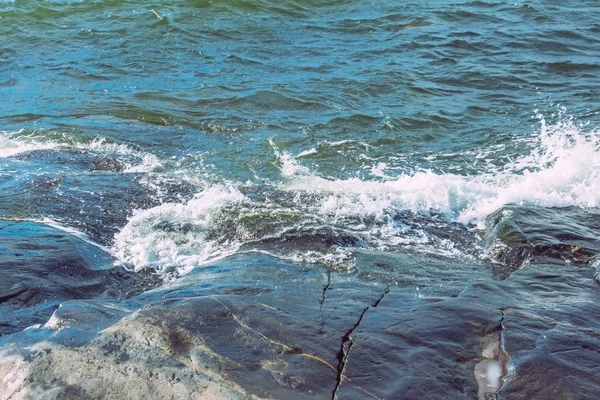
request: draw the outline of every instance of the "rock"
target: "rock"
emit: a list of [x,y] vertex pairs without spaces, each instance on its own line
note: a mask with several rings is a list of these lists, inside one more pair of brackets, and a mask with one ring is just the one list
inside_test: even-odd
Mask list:
[[577,207],[551,208],[529,206],[506,206],[487,217],[484,244],[499,262],[491,266],[493,273],[501,279],[505,279],[516,270],[526,267],[530,263],[587,266],[596,260],[596,256],[600,250],[600,241],[596,235],[600,226],[598,217],[595,211]]
[[[540,398],[567,399],[590,399],[597,398],[599,393],[600,372],[597,367],[600,360],[600,308],[597,304],[600,288],[592,278],[592,271],[565,271],[561,274],[540,273],[541,266],[537,266],[537,271],[519,271],[518,276],[521,285],[530,287],[530,293],[539,296],[535,305],[522,300],[516,307],[505,310],[504,329],[503,335],[505,348],[511,359],[509,366],[510,373],[506,383],[500,392],[502,399],[536,399]],[[545,271],[551,271],[549,266]]]
[[63,148],[59,150],[55,149],[33,150],[15,155],[14,158],[18,160],[25,160],[38,162],[42,161],[49,164],[55,164],[68,166],[86,171],[100,171],[121,172],[125,170],[126,166],[125,162],[115,157],[93,151],[74,148]]
[[[66,391],[96,398],[129,397],[138,392],[149,398],[169,397],[178,391],[204,397],[201,390],[208,376],[217,383],[225,398],[245,398],[249,397],[297,399],[314,398],[396,398],[417,393],[436,394],[475,395],[477,390],[471,371],[481,351],[479,345],[482,328],[493,314],[474,303],[465,308],[463,299],[453,298],[441,302],[415,298],[414,287],[402,289],[385,281],[363,280],[364,274],[327,272],[316,267],[288,264],[265,256],[236,256],[208,268],[201,268],[176,281],[128,300],[129,310],[114,311],[117,306],[104,307],[97,301],[65,301],[44,327],[13,335],[12,343],[24,343],[4,355],[10,363],[0,362],[6,372],[25,364],[22,382],[42,382],[39,387],[48,387],[48,398],[59,398]],[[33,386],[25,383],[15,393],[29,393]],[[392,273],[403,274],[401,268],[388,271],[387,281]],[[422,369],[430,371],[428,378],[417,372]],[[157,373],[161,380],[155,385],[153,380]]]
[[0,335],[20,331],[29,326],[46,322],[60,303],[72,299],[88,299],[104,295],[110,298],[121,298],[136,294],[157,284],[162,281],[148,274],[137,275],[113,268],[113,258],[102,249],[68,233],[40,223],[25,221],[5,221],[0,221],[0,273],[2,277],[2,284],[0,290]]
[[[44,343],[30,350],[30,354],[25,357],[6,354],[10,348],[0,353],[0,398],[23,399],[115,399],[119,398],[134,399],[174,398],[181,399],[251,399],[242,389],[199,364],[195,360],[174,357],[168,350],[169,337],[150,325],[119,324],[115,326],[108,332],[103,333],[83,347],[69,347]],[[201,353],[203,348],[201,343],[194,343],[193,350]]]
[[589,270],[535,264],[513,273],[507,280],[489,280],[489,270],[480,265],[419,254],[386,255],[365,251],[356,254],[356,269],[349,272],[335,272],[310,265],[293,264],[258,254],[241,254],[195,270],[174,281],[125,300],[73,300],[63,302],[44,326],[1,337],[0,378],[0,396],[48,398],[209,398],[354,399],[437,398],[460,399],[489,398],[593,398],[600,378],[597,367],[600,344],[597,298],[600,289]]

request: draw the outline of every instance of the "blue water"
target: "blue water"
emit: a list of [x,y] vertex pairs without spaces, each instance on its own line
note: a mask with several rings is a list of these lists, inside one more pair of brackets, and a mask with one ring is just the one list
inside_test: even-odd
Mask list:
[[[359,270],[364,252],[401,261],[407,254],[445,258],[462,277],[476,265],[483,272],[476,279],[499,281],[539,259],[551,265],[594,270],[598,241],[600,194],[600,8],[596,1],[445,1],[368,2],[228,0],[145,3],[107,0],[47,1],[0,1],[0,219],[37,221],[82,239],[112,256],[116,267],[138,272],[157,271],[161,280],[172,281],[231,256],[251,253],[334,272]],[[451,271],[441,267],[418,285],[435,287]],[[8,333],[26,327],[5,317]],[[41,323],[61,303],[60,299],[39,315]]]
[[[141,147],[165,157],[201,156],[225,178],[243,181],[253,178],[253,171],[273,180],[277,175],[268,159],[272,153],[266,139],[273,137],[280,148],[296,154],[321,144],[325,149],[310,163],[318,173],[336,176],[354,176],[370,163],[359,158],[360,153],[386,162],[393,154],[416,158],[415,165],[430,167],[422,154],[471,150],[511,142],[513,135],[528,135],[539,128],[533,110],[540,109],[548,119],[561,103],[578,122],[598,121],[597,82],[598,11],[594,2],[561,3],[533,2],[413,2],[375,6],[367,2],[281,2],[233,1],[147,4],[112,2],[5,2],[2,12],[2,129],[49,129],[69,132],[73,136],[100,136]],[[368,150],[351,148],[339,153],[326,148],[327,141],[358,140],[375,147]],[[459,157],[434,166],[448,170],[468,163]],[[481,172],[478,167],[465,173]]]

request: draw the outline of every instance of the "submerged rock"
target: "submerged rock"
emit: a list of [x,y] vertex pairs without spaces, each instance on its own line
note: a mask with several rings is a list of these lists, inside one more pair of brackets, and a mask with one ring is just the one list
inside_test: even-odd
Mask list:
[[0,288],[0,335],[20,331],[29,326],[45,323],[62,302],[72,299],[87,299],[100,297],[111,298],[121,298],[133,295],[158,284],[161,280],[148,274],[137,275],[113,268],[113,258],[100,248],[68,233],[40,223],[25,221],[14,221],[0,220],[0,273],[2,277]]
[[595,261],[600,247],[597,233],[600,228],[600,216],[593,210],[582,209],[577,207],[551,208],[528,206],[506,206],[487,217],[484,243],[492,255],[499,263],[492,266],[493,273],[501,279],[505,279],[512,273],[526,266],[530,263],[542,263],[563,265],[567,264],[586,266]]
[[66,165],[78,169],[90,171],[102,171],[121,172],[125,170],[126,164],[124,161],[112,156],[93,151],[74,148],[63,148],[58,151],[55,149],[33,150],[15,155],[14,158],[18,160],[32,160],[36,162],[44,162],[50,164]]

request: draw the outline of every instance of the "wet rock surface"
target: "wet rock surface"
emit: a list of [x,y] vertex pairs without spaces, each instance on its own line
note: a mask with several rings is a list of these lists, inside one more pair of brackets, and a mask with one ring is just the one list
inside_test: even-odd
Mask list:
[[105,251],[66,232],[39,223],[26,221],[0,221],[0,273],[2,277],[0,288],[0,335],[21,331],[31,325],[44,324],[61,303],[71,299],[110,298],[116,299],[129,297],[161,282],[154,274],[145,273],[138,275],[113,268],[113,260]]
[[[451,265],[451,261],[410,254],[394,257],[365,251],[357,254],[357,268],[350,272],[334,272],[315,267],[291,264],[260,255],[238,255],[193,272],[177,280],[128,299],[57,300],[61,305],[42,326],[1,337],[0,398],[206,398],[365,399],[424,398],[475,399],[495,395],[503,399],[548,398],[596,398],[600,373],[597,368],[600,346],[597,299],[600,290],[593,278],[593,270],[539,264],[514,272],[508,280],[489,281],[489,271],[481,265]],[[477,385],[476,375],[494,369],[480,369],[491,360],[498,360],[500,348],[505,355],[502,373],[492,393]],[[438,284],[431,284],[433,275],[438,277]],[[447,265],[447,277],[441,264]]]
[[124,164],[136,164],[135,157],[123,155],[119,157],[92,151],[65,148],[59,149],[35,150],[17,154],[12,158],[3,159],[3,169],[6,174],[0,173],[0,213],[7,218],[16,219],[42,219],[49,218],[60,221],[83,232],[96,242],[108,246],[112,245],[114,236],[127,222],[134,210],[155,207],[163,202],[178,201],[191,198],[197,189],[191,184],[178,180],[173,180],[163,176],[133,172],[123,173]]
[[600,291],[598,284],[592,279],[593,271],[572,269],[558,272],[550,266],[536,268],[529,268],[518,273],[519,283],[511,286],[513,290],[526,285],[532,289],[528,300],[506,309],[504,323],[504,345],[512,360],[510,364],[511,368],[507,383],[500,393],[502,398],[511,399],[541,399],[545,398],[568,399],[593,399],[599,397],[600,370],[597,365],[600,360],[600,328],[599,324],[600,308],[597,302]]
[[506,206],[489,216],[486,223],[487,227],[484,242],[498,263],[491,268],[495,276],[504,279],[517,270],[525,267],[530,263],[546,263],[564,265],[588,266],[597,260],[597,255],[600,250],[600,243],[597,233],[600,229],[600,215],[594,210],[576,207],[554,208],[550,209],[542,207],[528,206]]

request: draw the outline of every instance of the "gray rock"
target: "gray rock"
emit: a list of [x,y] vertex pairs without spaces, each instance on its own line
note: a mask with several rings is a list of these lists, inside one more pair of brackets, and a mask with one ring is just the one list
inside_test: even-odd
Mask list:
[[87,299],[102,296],[109,298],[125,298],[162,282],[153,274],[144,273],[137,275],[113,268],[113,259],[104,250],[68,233],[41,223],[25,221],[0,221],[0,273],[2,277],[0,288],[0,335],[20,331],[29,326],[46,322],[60,303],[72,299]]
[[[558,272],[555,265],[531,265],[502,281],[491,281],[486,267],[423,255],[384,256],[365,251],[357,254],[355,271],[333,272],[310,265],[295,265],[260,255],[239,255],[199,269],[181,278],[127,300],[64,301],[44,327],[13,334],[3,342],[0,369],[0,397],[27,398],[159,398],[402,399],[441,398],[449,399],[500,398],[595,398],[599,376],[597,366],[600,342],[596,299],[600,292],[590,270],[564,268]],[[493,370],[484,363],[496,360],[503,376],[491,377],[489,389],[475,379]]]

